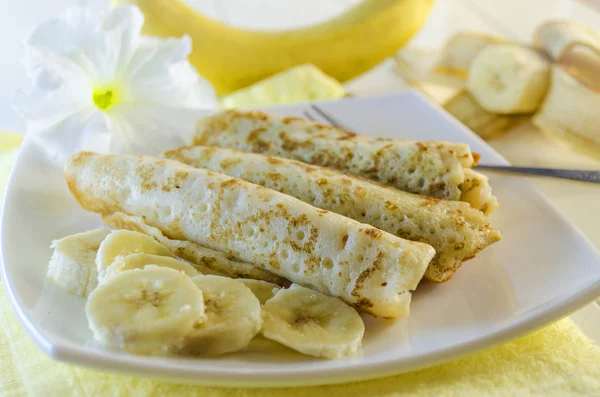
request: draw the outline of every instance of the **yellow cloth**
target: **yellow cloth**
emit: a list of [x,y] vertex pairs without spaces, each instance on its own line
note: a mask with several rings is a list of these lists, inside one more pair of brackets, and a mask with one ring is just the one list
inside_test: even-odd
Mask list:
[[[180,385],[134,377],[105,373],[52,361],[42,353],[20,327],[2,287],[0,285],[0,395],[7,397],[35,396],[46,397],[117,397],[155,396],[258,397],[282,396],[287,397],[311,396],[344,397],[390,397],[545,396],[600,396],[600,348],[591,341],[567,318],[530,335],[474,355],[439,366],[406,374],[369,381],[340,385],[300,388],[270,389],[235,389]],[[0,185],[0,197],[4,193]]]

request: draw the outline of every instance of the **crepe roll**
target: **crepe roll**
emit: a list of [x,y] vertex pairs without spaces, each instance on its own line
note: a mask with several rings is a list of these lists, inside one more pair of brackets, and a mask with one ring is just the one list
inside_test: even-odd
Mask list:
[[316,207],[334,212],[370,225],[405,239],[424,242],[430,245],[437,251],[425,274],[426,279],[436,282],[448,281],[465,260],[472,258],[480,251],[501,238],[497,230],[491,228],[485,215],[464,202],[441,200],[405,192],[361,178],[353,177],[331,169],[309,165],[297,161],[217,147],[193,146],[167,151],[164,156],[192,166],[209,169],[251,182],[295,197]]
[[467,200],[481,210],[486,208],[488,215],[495,207],[472,195],[463,195],[462,186],[465,181],[465,170],[475,165],[478,156],[473,154],[468,145],[437,141],[426,141],[422,142],[366,137],[338,128],[298,118],[276,116],[257,111],[246,111],[230,110],[201,120],[198,124],[197,133],[193,140],[193,145],[215,146],[235,149],[293,159],[310,164],[328,167],[390,185],[400,190],[447,200]]
[[205,169],[197,169],[175,161],[142,156],[118,156],[79,152],[68,158],[65,168],[65,178],[72,194],[84,209],[105,215],[119,212],[143,218],[146,223],[161,230],[168,238],[189,241],[223,252],[238,260],[251,263],[291,281],[340,298],[357,308],[382,318],[398,318],[408,315],[411,293],[417,286],[435,252],[431,246],[423,243],[407,241],[373,227],[335,213],[317,208],[286,194]]
[[290,282],[283,278],[252,264],[238,261],[222,253],[185,240],[176,240],[168,238],[158,229],[147,224],[142,217],[135,216],[131,216],[121,212],[103,216],[104,223],[117,229],[123,229],[146,234],[153,238],[158,242],[166,247],[175,255],[189,262],[202,274],[223,276],[233,278],[246,278],[266,281],[282,286],[289,286]]

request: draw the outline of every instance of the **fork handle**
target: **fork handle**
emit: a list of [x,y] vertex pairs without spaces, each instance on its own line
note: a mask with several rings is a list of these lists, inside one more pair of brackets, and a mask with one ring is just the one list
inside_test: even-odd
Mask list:
[[600,184],[600,171],[590,170],[572,170],[562,169],[544,168],[524,167],[504,166],[482,165],[477,165],[475,168],[519,173],[558,178],[595,183]]

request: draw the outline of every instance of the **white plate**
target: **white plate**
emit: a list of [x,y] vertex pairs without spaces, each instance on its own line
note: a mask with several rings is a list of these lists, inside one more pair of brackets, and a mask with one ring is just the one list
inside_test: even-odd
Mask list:
[[[502,232],[504,239],[465,264],[451,281],[438,285],[424,283],[414,295],[410,317],[392,323],[366,318],[367,328],[361,353],[345,360],[329,361],[307,357],[267,344],[268,353],[259,353],[260,345],[248,352],[215,359],[162,358],[137,356],[102,348],[94,344],[85,320],[83,299],[65,293],[45,279],[51,240],[99,226],[99,217],[81,210],[67,191],[61,171],[51,167],[40,149],[30,141],[26,140],[11,179],[5,204],[2,231],[3,274],[9,296],[23,326],[44,352],[55,359],[108,370],[125,372],[191,383],[201,383],[231,386],[272,386],[322,384],[378,377],[433,365],[515,337],[566,315],[600,294],[600,259],[598,253],[578,230],[548,202],[546,198],[527,182],[517,177],[492,175],[491,184],[502,206],[491,217],[492,224]],[[355,99],[322,104],[324,109],[355,131],[371,136],[426,140],[435,139],[469,143],[482,157],[482,163],[505,164],[504,160],[486,144],[441,110],[416,93],[407,92],[391,96]],[[274,109],[277,113],[301,116],[306,106],[293,106]]]

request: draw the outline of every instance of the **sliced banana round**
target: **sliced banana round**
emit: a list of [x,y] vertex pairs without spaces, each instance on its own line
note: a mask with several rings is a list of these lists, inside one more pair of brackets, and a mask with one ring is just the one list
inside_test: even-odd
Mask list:
[[117,257],[113,263],[105,269],[102,275],[99,276],[99,281],[102,283],[120,273],[126,271],[136,269],[142,269],[148,265],[153,265],[170,268],[180,271],[190,277],[196,276],[200,274],[193,266],[183,261],[171,257],[156,255],[141,253]]
[[68,292],[80,296],[85,297],[97,286],[97,271],[95,263],[96,254],[102,241],[109,233],[109,229],[97,229],[81,233],[67,236],[59,240],[53,241],[51,246],[54,250],[53,254],[49,263],[47,277]]
[[477,56],[471,65],[467,82],[467,88],[479,104],[489,112],[501,114],[521,114],[534,112],[540,105],[547,91],[550,80],[550,64],[548,60],[533,49],[511,44],[487,45]]
[[95,289],[89,296],[86,306],[86,313],[89,326],[96,340],[106,345],[142,354],[163,354],[179,350],[186,334],[190,332],[196,323],[204,319],[204,302],[202,293],[190,278],[181,272],[170,268],[154,266],[147,266],[143,269],[136,269],[120,273]]
[[237,351],[245,348],[260,330],[262,323],[260,303],[251,290],[238,280],[212,275],[200,275],[191,279],[203,293],[206,317],[205,321],[197,322],[192,331],[186,335],[182,352],[189,354],[216,355]]
[[143,253],[170,257],[175,258],[172,252],[149,236],[141,233],[125,230],[117,230],[110,233],[101,243],[96,258],[96,262],[98,273],[102,274],[108,266],[112,264],[117,257],[137,253]]
[[267,282],[262,280],[248,279],[236,279],[240,281],[249,288],[262,305],[268,300],[274,297],[277,292],[282,288],[274,283]]
[[354,352],[360,347],[365,329],[363,321],[357,311],[340,300],[295,284],[288,289],[282,289],[272,298],[263,305],[263,326],[262,333],[265,337],[305,354],[332,359],[338,359]]

